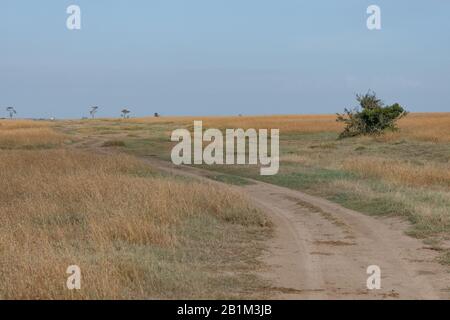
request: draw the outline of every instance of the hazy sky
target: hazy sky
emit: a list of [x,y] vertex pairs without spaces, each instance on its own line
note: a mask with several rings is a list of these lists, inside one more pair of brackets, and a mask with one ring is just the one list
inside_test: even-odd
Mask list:
[[[401,102],[411,111],[450,111],[450,1],[438,0],[215,0],[40,0],[0,0],[0,117],[6,116],[5,107],[14,106],[20,117],[40,117],[77,118],[88,114],[89,105],[100,105],[98,116],[118,116],[123,107],[129,107],[135,116],[150,115],[157,111],[164,115],[318,113],[333,113],[354,105],[354,94],[373,89],[388,103]],[[66,8],[72,4],[80,5],[82,12],[82,30],[72,32],[66,28]],[[382,12],[382,31],[369,31],[366,26],[367,7],[372,4],[380,5]]]

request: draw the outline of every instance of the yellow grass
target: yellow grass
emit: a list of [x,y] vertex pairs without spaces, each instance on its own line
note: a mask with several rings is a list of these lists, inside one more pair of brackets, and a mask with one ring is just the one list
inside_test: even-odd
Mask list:
[[436,142],[450,142],[450,113],[414,113],[410,114],[399,122],[399,126],[401,129],[400,135],[417,140]]
[[[127,122],[136,123],[160,123],[173,122],[187,125],[192,124],[194,120],[203,120],[205,127],[224,128],[253,128],[257,129],[266,128],[278,128],[283,133],[308,133],[331,132],[341,132],[344,126],[340,123],[336,123],[336,115],[280,115],[278,116],[254,116],[232,117],[172,117],[150,118],[140,118],[127,120]],[[407,138],[417,140],[435,142],[450,142],[450,113],[412,113],[399,121],[400,132],[396,133],[388,133],[383,137],[379,138],[387,141],[400,138]]]
[[51,145],[57,145],[63,143],[67,139],[65,135],[58,133],[53,130],[49,128],[28,128],[26,129],[4,130],[0,130],[0,148],[12,148],[31,147],[35,147]]
[[342,124],[336,122],[336,116],[332,115],[284,115],[276,116],[253,116],[231,117],[176,117],[154,118],[149,118],[131,119],[127,121],[135,123],[154,123],[172,121],[187,124],[192,124],[194,120],[202,120],[205,127],[216,128],[241,128],[245,129],[249,128],[260,129],[279,129],[283,133],[300,132],[305,133],[326,132],[339,132],[343,128]]
[[280,129],[280,133],[293,133],[297,132],[302,133],[333,132],[339,132],[343,128],[341,124],[337,123],[334,116],[326,115],[297,116],[293,115],[291,116],[252,117],[238,117],[222,119],[210,118],[205,119],[205,125],[208,127],[231,128],[235,127],[244,129],[251,128],[259,129],[270,128]]
[[0,120],[0,130],[12,130],[17,129],[36,128],[49,127],[53,124],[51,122],[45,121],[22,120]]
[[0,121],[0,148],[6,149],[39,147],[43,146],[58,145],[64,142],[67,138],[66,136],[53,130],[50,126],[51,124],[47,122],[42,122],[23,120],[9,120],[5,121]]
[[404,185],[424,187],[437,185],[450,187],[450,164],[443,164],[429,163],[422,165],[414,164],[408,161],[393,160],[389,160],[377,157],[359,156],[361,157],[354,157],[344,161],[343,165],[343,169],[356,173],[365,178],[380,178],[400,185]]
[[[192,271],[187,264],[178,263],[176,275],[166,281],[161,278],[170,271],[164,269],[165,259],[150,256],[152,248],[174,248],[183,237],[180,231],[185,219],[205,216],[239,225],[265,225],[265,219],[247,203],[243,197],[229,189],[190,181],[185,182],[166,177],[148,176],[151,172],[146,165],[132,157],[123,155],[105,156],[79,151],[55,150],[12,150],[0,153],[0,254],[0,298],[13,299],[49,299],[88,298],[92,299],[117,298],[145,298],[171,296],[166,288],[172,284],[180,290],[188,285],[194,294],[201,284],[188,282],[185,275]],[[82,291],[73,293],[66,288],[66,268],[74,264],[82,268]]]

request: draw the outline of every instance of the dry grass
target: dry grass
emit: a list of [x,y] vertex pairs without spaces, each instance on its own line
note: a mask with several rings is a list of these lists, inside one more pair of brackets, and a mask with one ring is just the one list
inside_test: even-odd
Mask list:
[[445,186],[450,186],[450,165],[432,163],[420,165],[409,162],[411,161],[390,160],[377,157],[369,157],[355,157],[345,160],[342,166],[344,170],[357,173],[364,178],[378,178],[401,185],[425,187],[436,185]]
[[339,132],[343,128],[342,124],[336,122],[336,116],[332,115],[288,115],[276,116],[253,116],[231,117],[177,117],[155,118],[148,118],[134,119],[126,120],[135,123],[161,123],[169,121],[192,125],[194,120],[202,120],[205,127],[216,128],[243,128],[268,129],[272,128],[277,129],[284,133],[298,132],[307,133],[313,133],[326,131],[329,132]]
[[58,145],[62,144],[67,138],[66,136],[53,130],[50,123],[24,120],[8,120],[6,121],[0,121],[0,149],[36,148]]
[[[160,248],[175,252],[178,244],[183,241],[184,222],[194,219],[212,219],[239,226],[265,226],[266,219],[250,206],[242,196],[230,190],[212,185],[183,181],[174,178],[153,176],[147,166],[132,157],[123,155],[107,156],[78,151],[56,150],[14,150],[0,153],[0,236],[0,298],[13,299],[66,299],[145,298],[175,296],[189,289],[193,295],[202,296],[204,281],[193,282],[189,277],[195,266],[174,261],[170,264],[158,255]],[[65,288],[67,267],[74,264],[82,268],[82,291],[73,293]],[[230,241],[231,234],[222,241]],[[208,279],[206,272],[202,278]]]
[[[257,129],[266,128],[278,128],[283,133],[309,133],[332,132],[341,132],[344,126],[340,123],[336,123],[336,115],[281,115],[279,116],[254,116],[232,117],[176,117],[144,118],[130,119],[126,122],[140,124],[158,124],[170,122],[182,125],[192,125],[194,120],[203,120],[205,127],[220,128],[253,128]],[[399,121],[400,132],[394,133],[388,133],[378,139],[388,141],[404,138],[416,140],[436,142],[450,142],[450,113],[412,113]]]
[[0,148],[5,149],[43,147],[54,145],[59,145],[63,143],[67,139],[64,135],[57,132],[49,128],[28,128],[26,129],[0,130]]
[[280,116],[258,117],[238,117],[216,118],[204,118],[204,124],[206,127],[229,128],[253,128],[258,129],[273,128],[280,129],[280,132],[285,133],[306,133],[329,132],[337,132],[342,130],[342,125],[335,121],[335,116],[327,115],[292,115],[290,116]]
[[[0,154],[0,275],[0,298],[78,299],[215,298],[221,292],[237,290],[242,287],[236,281],[231,285],[217,277],[210,278],[211,261],[218,261],[215,266],[220,274],[224,265],[238,261],[239,265],[223,272],[245,269],[248,256],[241,256],[254,238],[254,234],[244,241],[239,235],[245,230],[262,230],[267,224],[265,218],[252,208],[243,197],[229,188],[160,176],[135,158],[123,155],[105,156],[82,151],[54,150],[3,150]],[[321,190],[329,190],[332,197],[343,190],[357,198],[358,204],[375,212],[375,206],[380,205],[379,211],[409,212],[424,235],[448,233],[450,222],[448,211],[448,192],[450,184],[450,163],[425,160],[411,161],[407,148],[415,146],[446,148],[450,138],[450,113],[442,114],[411,114],[399,123],[401,131],[373,139],[366,137],[336,141],[336,134],[343,129],[333,115],[249,117],[171,117],[130,119],[125,121],[103,120],[76,122],[66,126],[88,130],[89,135],[112,131],[118,134],[108,139],[125,139],[123,131],[135,131],[145,136],[147,144],[142,144],[143,154],[157,154],[166,147],[172,127],[190,127],[194,120],[203,120],[205,127],[228,128],[280,128],[282,136],[282,150],[291,152],[282,154],[286,174],[275,176],[273,182],[295,188],[305,187],[296,180],[305,179]],[[0,121],[0,148],[19,149],[62,144],[67,136],[53,131],[52,123],[28,121]],[[83,276],[81,292],[70,292],[65,288],[67,267],[73,264],[80,265]],[[377,189],[371,184],[371,180],[387,182]],[[360,179],[347,178],[342,172],[356,173]],[[389,142],[400,139],[408,141],[397,145]],[[397,151],[391,155],[385,154],[386,150]],[[131,140],[123,140],[128,145],[133,145]],[[195,255],[195,263],[188,259]],[[259,250],[252,250],[254,256]]]
[[432,237],[448,239],[450,235],[450,214],[449,210],[450,174],[450,113],[412,113],[398,122],[400,130],[396,132],[388,132],[380,136],[365,136],[346,139],[338,139],[338,134],[343,126],[335,121],[336,115],[303,115],[255,117],[170,117],[138,119],[130,119],[128,123],[145,128],[146,132],[142,131],[140,138],[127,141],[127,146],[131,152],[142,155],[157,155],[166,159],[171,147],[168,138],[173,127],[184,127],[192,129],[193,120],[204,120],[204,127],[229,128],[281,128],[280,150],[281,162],[280,173],[275,176],[262,178],[257,170],[247,166],[214,166],[212,170],[234,175],[254,178],[328,198],[350,208],[371,214],[392,214],[407,217],[415,225],[412,229],[415,235],[423,238]]
[[[412,235],[422,238],[433,237],[436,241],[438,236],[444,239],[449,239],[450,222],[450,189],[437,190],[432,188],[420,188],[400,186],[396,186],[392,187],[385,184],[379,188],[374,188],[364,180],[352,181],[342,179],[333,181],[328,187],[333,190],[338,190],[353,199],[358,199],[356,207],[365,208],[368,213],[379,214],[387,214],[402,215],[408,217],[414,226],[410,231]],[[384,210],[382,211],[376,208],[378,206]]]
[[450,142],[450,113],[414,113],[409,115],[400,121],[399,126],[401,129],[401,135],[412,139],[433,142]]
[[0,130],[11,130],[18,129],[39,128],[48,127],[52,126],[52,122],[44,121],[22,120],[0,120]]

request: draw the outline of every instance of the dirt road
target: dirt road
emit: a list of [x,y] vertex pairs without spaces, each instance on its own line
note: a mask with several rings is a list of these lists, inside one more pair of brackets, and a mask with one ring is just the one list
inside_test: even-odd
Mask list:
[[[285,188],[252,180],[253,184],[243,187],[235,187],[246,193],[250,199],[270,216],[275,225],[275,236],[267,245],[269,249],[264,259],[268,268],[261,276],[271,281],[275,292],[273,298],[280,299],[448,299],[450,295],[450,274],[447,268],[436,262],[437,253],[418,240],[405,235],[406,223],[398,219],[375,218],[347,209],[323,199]],[[167,162],[150,157],[145,159],[154,167],[176,174],[200,178],[205,178],[213,174],[209,171],[190,167],[177,167]],[[368,290],[366,284],[368,276],[367,268],[373,264],[381,268],[381,290]]]

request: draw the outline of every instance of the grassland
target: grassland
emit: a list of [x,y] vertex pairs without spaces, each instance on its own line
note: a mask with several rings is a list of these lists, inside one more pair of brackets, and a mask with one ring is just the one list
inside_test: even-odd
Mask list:
[[11,149],[32,149],[49,148],[61,145],[68,139],[65,135],[51,129],[51,122],[42,122],[23,120],[16,121],[0,121],[0,150]]
[[[281,168],[278,176],[260,177],[259,168],[246,166],[221,166],[205,167],[216,172],[212,179],[234,185],[246,184],[245,177],[257,179],[324,197],[348,207],[372,215],[400,215],[412,223],[409,233],[443,250],[441,262],[450,264],[450,255],[447,250],[450,237],[450,113],[435,114],[411,114],[400,122],[400,131],[377,137],[360,137],[342,140],[336,139],[342,128],[333,115],[308,116],[236,117],[171,117],[118,120],[110,119],[52,122],[0,121],[0,201],[0,266],[0,298],[98,299],[111,298],[219,298],[254,297],[265,292],[266,284],[254,276],[262,250],[262,240],[268,238],[270,223],[239,194],[228,188],[169,176],[156,171],[135,157],[153,156],[168,160],[173,143],[169,141],[172,130],[180,128],[192,128],[193,120],[204,120],[204,127],[227,128],[279,128],[281,132]],[[65,287],[67,265],[78,264],[82,268],[84,289],[80,292],[70,292]],[[91,149],[116,149],[117,153],[95,154]]]
[[[176,117],[131,119],[126,121],[104,120],[103,125],[109,128],[109,136],[121,140],[125,145],[122,150],[140,156],[156,156],[168,160],[172,144],[169,140],[171,130],[183,127],[190,129],[194,120],[204,120],[204,127],[227,128],[279,128],[281,133],[281,169],[278,175],[271,177],[260,177],[258,168],[245,166],[214,166],[205,168],[226,174],[226,181],[233,183],[233,177],[247,177],[261,180],[324,197],[348,207],[373,215],[393,215],[405,217],[413,224],[408,233],[435,245],[447,247],[450,239],[450,113],[412,114],[399,121],[399,132],[389,132],[384,135],[375,137],[361,137],[339,140],[338,135],[342,128],[333,115],[248,117],[190,117],[184,118]],[[103,136],[94,126],[83,127],[85,136]]]
[[[448,241],[450,234],[450,114],[411,114],[400,122],[400,131],[377,137],[362,137],[340,140],[336,137],[341,129],[337,127],[333,116],[321,116],[316,119],[308,117],[290,124],[284,123],[286,131],[281,130],[281,171],[276,177],[259,177],[257,170],[246,167],[215,167],[214,169],[231,174],[250,177],[304,191],[327,198],[350,208],[376,215],[402,215],[413,223],[410,233],[433,243],[440,243]],[[262,122],[258,119],[249,121],[247,128]],[[319,131],[315,131],[314,127],[319,120],[322,124]],[[297,130],[291,127],[297,125]]]
[[[273,116],[256,116],[234,117],[181,117],[159,118],[146,118],[130,119],[126,122],[133,124],[139,124],[143,125],[148,124],[156,125],[177,123],[180,124],[192,125],[194,120],[203,120],[205,127],[218,128],[252,128],[256,129],[267,128],[277,128],[284,134],[299,134],[332,132],[337,133],[342,131],[343,127],[341,123],[336,122],[336,115],[275,115]],[[411,139],[420,141],[439,142],[450,142],[450,113],[413,113],[406,117],[401,119],[399,124],[401,131],[387,134],[379,138],[384,141],[390,140],[407,139]]]
[[[0,202],[0,299],[149,299],[172,298],[253,298],[263,295],[265,283],[253,274],[258,267],[263,241],[270,234],[270,224],[262,214],[251,206],[243,196],[228,188],[164,175],[134,157],[123,154],[97,154],[76,145],[83,137],[73,133],[78,129],[62,133],[60,124],[25,121],[6,121],[1,123],[0,130]],[[74,264],[80,266],[82,273],[82,291],[70,291],[66,289],[67,267]]]

